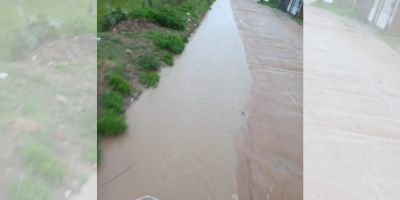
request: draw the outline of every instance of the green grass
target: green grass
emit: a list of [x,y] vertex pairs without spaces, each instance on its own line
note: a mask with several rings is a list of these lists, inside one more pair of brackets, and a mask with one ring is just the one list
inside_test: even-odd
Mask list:
[[303,19],[298,17],[292,16],[291,15],[291,19],[296,23],[300,25],[303,25]]
[[139,57],[139,64],[141,69],[148,70],[157,70],[161,64],[159,59],[156,55],[151,53],[148,53]]
[[172,7],[168,5],[166,5],[160,9],[157,13],[155,17],[155,21],[161,25],[169,28],[182,31],[183,30],[185,30],[186,26],[186,17],[184,13],[179,10]]
[[20,181],[16,183],[12,186],[8,196],[9,196],[9,200],[50,200],[50,192],[49,188],[42,183],[38,181],[28,178],[25,177]]
[[172,66],[174,63],[174,59],[172,55],[168,54],[164,56],[162,60],[164,60],[162,61],[168,65]]
[[145,73],[141,73],[139,77],[139,83],[140,83],[147,87],[153,87],[157,86],[158,82],[159,82],[159,78],[160,78],[158,74],[154,72],[143,72]]
[[98,130],[98,134],[101,136],[117,136],[122,134],[126,131],[127,127],[124,115],[117,114],[117,113],[111,110],[106,110],[99,116],[97,124]]
[[280,9],[279,7],[279,3],[275,2],[277,1],[271,0],[267,1],[261,0],[257,2],[263,5],[269,6],[271,8],[276,9]]
[[111,110],[113,110],[118,113],[123,111],[124,107],[124,102],[123,97],[119,94],[115,92],[111,91],[109,91],[103,95],[101,101],[104,108]]
[[63,161],[56,156],[51,150],[39,145],[31,145],[22,149],[21,155],[23,162],[30,170],[33,174],[42,178],[43,178],[51,183],[55,184],[59,184],[64,181],[65,171],[65,167]]
[[161,32],[156,32],[152,31],[148,33],[148,38],[152,40],[156,46],[161,47],[159,48],[165,49],[169,51],[174,54],[181,54],[183,51],[185,47],[185,43],[184,39],[180,36],[175,35],[167,33]]
[[[283,11],[280,6],[279,3],[273,0],[266,1],[262,0],[259,0],[258,3],[264,5],[265,5],[275,10],[277,10],[285,12],[287,11]],[[287,15],[290,15],[290,19],[296,23],[300,25],[303,25],[303,19],[295,16],[293,16],[289,14]]]
[[122,95],[127,96],[131,94],[131,91],[132,87],[128,80],[122,76],[114,72],[113,73],[109,73],[107,76],[107,80],[109,85],[112,89],[113,90],[120,93]]

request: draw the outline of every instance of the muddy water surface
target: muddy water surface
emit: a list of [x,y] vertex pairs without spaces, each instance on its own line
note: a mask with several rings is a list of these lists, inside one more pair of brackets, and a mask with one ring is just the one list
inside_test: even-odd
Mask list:
[[192,38],[182,55],[176,58],[176,64],[171,68],[163,69],[160,82],[157,88],[145,91],[138,101],[133,104],[127,113],[129,126],[128,133],[121,137],[105,141],[103,145],[103,159],[102,164],[99,168],[98,197],[103,200],[133,200],[149,194],[162,200],[183,199],[199,200],[210,199],[224,200],[237,198],[235,184],[236,155],[234,142],[237,135],[245,130],[246,118],[245,108],[250,88],[250,78],[241,41],[233,17],[229,0],[217,0]]

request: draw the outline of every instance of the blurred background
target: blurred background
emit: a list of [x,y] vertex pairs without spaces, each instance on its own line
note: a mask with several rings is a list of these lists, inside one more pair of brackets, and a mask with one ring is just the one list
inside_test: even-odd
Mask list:
[[96,66],[96,12],[97,2],[93,0],[0,0],[0,145],[3,149],[0,153],[0,199],[11,200],[90,199],[96,199],[96,173],[97,157],[96,150],[97,146],[96,133]]
[[305,2],[304,47],[304,198],[308,200],[325,199],[335,200],[350,199],[370,200],[381,199],[400,199],[400,193],[398,189],[400,185],[400,120],[400,53],[400,0],[311,0]]

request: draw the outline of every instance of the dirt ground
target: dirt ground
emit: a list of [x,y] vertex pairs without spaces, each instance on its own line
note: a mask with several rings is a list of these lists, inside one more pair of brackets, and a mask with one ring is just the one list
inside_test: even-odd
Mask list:
[[399,54],[382,41],[377,39],[367,28],[359,25],[353,26],[353,22],[345,18],[311,6],[307,3],[305,9],[306,20],[304,33],[305,37],[304,52],[305,58],[304,75],[304,197],[308,200],[324,199],[329,200],[355,199],[366,200],[389,199],[400,199],[400,143],[400,72],[399,68],[400,58]]
[[303,90],[302,57],[303,36],[302,27],[291,20],[287,14],[257,3],[251,0],[232,0],[232,6],[237,25],[245,48],[247,62],[253,82],[248,108],[248,132],[241,135],[237,141],[239,158],[238,173],[239,199],[244,200],[264,200],[273,199],[286,200],[303,199],[303,124],[302,118],[303,112],[302,98]]

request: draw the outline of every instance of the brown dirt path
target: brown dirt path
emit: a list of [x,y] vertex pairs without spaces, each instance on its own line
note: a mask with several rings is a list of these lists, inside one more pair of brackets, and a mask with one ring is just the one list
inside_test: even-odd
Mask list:
[[303,125],[302,116],[303,112],[302,97],[303,90],[302,59],[302,27],[294,22],[284,13],[259,4],[251,0],[232,0],[232,6],[237,25],[244,45],[248,65],[254,82],[248,108],[248,133],[241,136],[238,141],[238,149],[240,158],[238,175],[239,199],[244,200],[265,200],[272,199],[287,200],[302,199],[303,165]]

